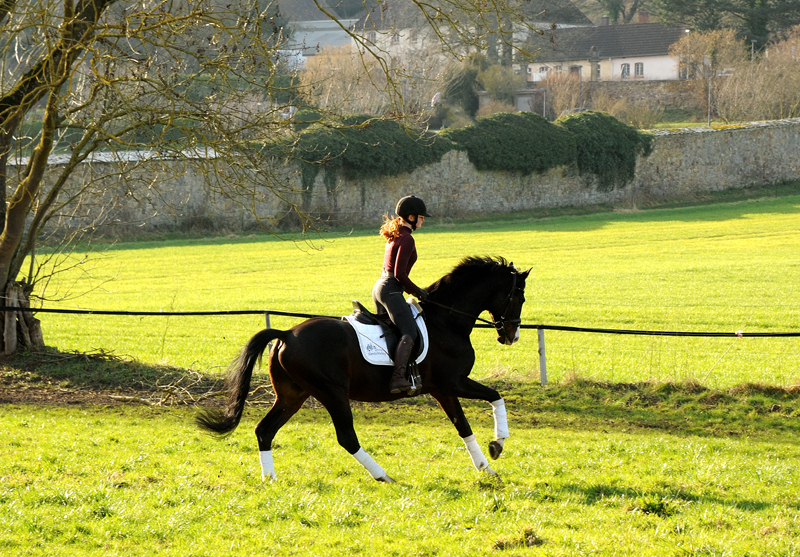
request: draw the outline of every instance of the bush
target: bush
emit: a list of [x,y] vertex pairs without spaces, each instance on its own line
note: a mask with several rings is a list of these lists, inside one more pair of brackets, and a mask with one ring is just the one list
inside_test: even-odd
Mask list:
[[308,108],[302,108],[297,111],[292,120],[293,124],[293,129],[300,131],[304,130],[311,126],[313,123],[317,123],[321,121],[323,117],[322,113],[314,109]]
[[456,143],[458,147],[467,151],[470,161],[480,170],[503,170],[523,173],[544,172],[557,166],[571,164],[576,158],[576,144],[572,136],[566,129],[552,124],[542,117],[530,112],[516,113],[500,113],[478,119],[475,125],[459,129],[444,130],[441,134]]
[[643,134],[605,113],[591,111],[559,117],[556,124],[571,132],[576,141],[578,170],[582,174],[595,174],[599,180],[599,189],[610,190],[618,185],[623,186],[634,177],[637,155],[648,156],[652,151],[652,136]]
[[338,128],[327,128],[315,125],[301,133],[294,150],[294,157],[318,170],[304,169],[304,185],[309,178],[312,182],[319,169],[324,166],[327,175],[340,169],[350,178],[365,178],[386,175],[398,175],[440,160],[443,154],[454,148],[451,142],[434,134],[406,126],[394,120],[375,119],[365,115],[345,117]]

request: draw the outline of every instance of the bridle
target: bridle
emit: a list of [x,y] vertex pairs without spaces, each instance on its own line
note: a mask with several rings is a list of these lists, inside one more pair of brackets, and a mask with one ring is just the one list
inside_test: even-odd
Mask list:
[[493,326],[500,335],[507,324],[517,324],[521,323],[521,318],[509,319],[505,317],[506,312],[510,309],[514,293],[521,289],[517,287],[517,282],[518,272],[512,271],[512,285],[510,291],[501,304],[505,306],[500,318],[493,321],[455,309],[454,307],[445,305],[428,299],[425,303],[432,304],[447,310],[452,313],[460,314]]

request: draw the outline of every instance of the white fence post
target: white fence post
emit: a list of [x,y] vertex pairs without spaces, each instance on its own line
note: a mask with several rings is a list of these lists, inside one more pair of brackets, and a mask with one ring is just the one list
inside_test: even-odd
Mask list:
[[541,386],[545,386],[547,383],[547,372],[546,368],[545,345],[544,329],[538,327],[537,331],[538,335],[538,351],[539,355],[540,377]]

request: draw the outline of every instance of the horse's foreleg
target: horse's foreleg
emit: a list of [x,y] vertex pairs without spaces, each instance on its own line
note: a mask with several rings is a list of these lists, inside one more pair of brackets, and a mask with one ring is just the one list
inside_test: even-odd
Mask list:
[[480,448],[473,433],[457,397],[443,395],[439,393],[435,394],[431,393],[438,402],[456,428],[466,447],[473,464],[477,470],[486,472],[491,475],[497,475],[495,471],[491,469],[487,460]]
[[503,449],[505,439],[510,436],[508,428],[507,417],[504,400],[501,398],[491,402],[493,413],[495,429],[495,439],[489,443],[489,448],[491,459],[497,459],[500,455]]
[[487,401],[492,405],[495,429],[495,439],[489,443],[489,451],[492,459],[497,459],[502,452],[505,439],[509,437],[509,433],[506,410],[504,401],[496,390],[481,384],[469,378],[464,378],[460,385],[451,387],[447,390],[447,394],[455,397]]

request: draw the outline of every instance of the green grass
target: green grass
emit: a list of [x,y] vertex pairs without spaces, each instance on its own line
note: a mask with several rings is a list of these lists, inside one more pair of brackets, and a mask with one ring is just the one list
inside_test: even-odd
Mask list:
[[[446,218],[432,219],[415,235],[420,256],[411,277],[423,286],[435,281],[466,255],[502,255],[524,268],[532,267],[523,315],[524,323],[629,329],[696,331],[800,331],[800,266],[797,261],[799,196],[797,183],[773,190],[781,196],[688,207],[547,217],[518,214],[456,222]],[[335,315],[349,314],[351,298],[367,302],[382,260],[383,244],[374,229],[327,233],[301,242],[256,235],[114,244],[101,254],[91,254],[83,271],[74,270],[55,276],[47,295],[51,300],[84,293],[79,297],[46,303],[47,307],[163,311],[266,309]],[[574,375],[596,380],[619,382],[692,380],[719,388],[750,382],[790,385],[800,382],[798,339],[666,338],[546,332],[549,377],[555,382]],[[104,350],[136,358],[144,363],[183,367],[213,373],[222,370],[252,334],[264,326],[263,317],[122,317],[42,315],[46,342],[63,350]],[[475,376],[505,375],[515,378],[538,378],[536,331],[523,331],[522,340],[512,348],[498,345],[491,330],[476,330],[471,337],[478,351]],[[272,326],[287,329],[299,320],[273,317]]]
[[[452,556],[509,555],[796,555],[800,553],[798,416],[800,405],[797,393],[759,388],[714,393],[696,386],[635,385],[619,386],[573,382],[543,389],[529,383],[496,385],[507,390],[511,435],[502,458],[494,464],[503,482],[492,481],[474,470],[460,440],[442,412],[426,399],[391,405],[355,407],[356,426],[364,446],[399,483],[377,484],[337,443],[327,414],[321,409],[303,409],[278,435],[274,449],[278,483],[261,482],[252,427],[266,409],[249,408],[240,428],[224,442],[201,435],[192,423],[191,409],[4,406],[0,418],[0,553],[11,555],[79,556],[84,555],[419,555]],[[489,405],[467,402],[465,408],[482,445],[491,437]]]

